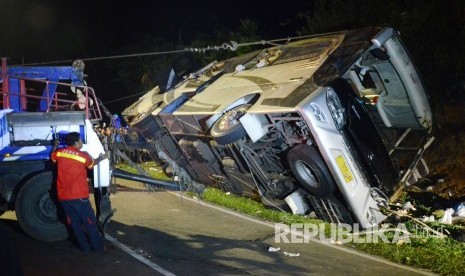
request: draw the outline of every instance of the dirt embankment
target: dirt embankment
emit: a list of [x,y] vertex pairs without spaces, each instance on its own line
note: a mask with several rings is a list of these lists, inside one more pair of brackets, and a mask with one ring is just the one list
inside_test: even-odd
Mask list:
[[424,157],[428,164],[430,169],[430,173],[428,177],[432,182],[434,192],[445,198],[456,200],[465,201],[465,125],[464,106],[457,103],[442,106],[436,109],[434,113],[437,126],[434,131],[435,141],[426,152]]

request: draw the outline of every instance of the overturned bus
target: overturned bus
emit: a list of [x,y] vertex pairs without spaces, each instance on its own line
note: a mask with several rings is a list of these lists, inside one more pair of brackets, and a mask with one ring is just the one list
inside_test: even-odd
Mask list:
[[193,180],[240,195],[259,198],[266,205],[301,214],[314,211],[318,217],[331,222],[344,223],[358,222],[364,228],[374,226],[386,218],[379,208],[386,205],[389,197],[400,185],[411,184],[429,172],[422,155],[431,141],[432,115],[425,90],[418,72],[397,31],[391,28],[371,27],[316,36],[271,47],[222,61],[216,61],[191,74],[170,90],[162,93],[157,86],[124,110],[123,115],[128,125],[138,130],[146,139],[157,144],[161,151],[187,172]]

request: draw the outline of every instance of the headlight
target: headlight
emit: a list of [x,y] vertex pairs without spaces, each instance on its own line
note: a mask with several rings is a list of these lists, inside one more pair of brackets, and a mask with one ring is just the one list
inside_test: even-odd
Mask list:
[[345,110],[344,109],[336,93],[331,89],[327,89],[327,104],[337,129],[341,129],[345,126],[346,122]]

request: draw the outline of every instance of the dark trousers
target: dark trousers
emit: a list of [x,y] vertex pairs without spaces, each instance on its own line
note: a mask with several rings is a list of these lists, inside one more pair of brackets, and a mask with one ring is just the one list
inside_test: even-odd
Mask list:
[[[68,227],[69,225],[77,241],[79,246],[82,251],[87,253],[92,249],[95,251],[103,251],[103,242],[102,237],[99,232],[96,223],[96,219],[95,215],[88,198],[84,199],[68,200],[61,201],[62,206],[66,214]],[[89,243],[83,229],[83,224],[88,232]]]

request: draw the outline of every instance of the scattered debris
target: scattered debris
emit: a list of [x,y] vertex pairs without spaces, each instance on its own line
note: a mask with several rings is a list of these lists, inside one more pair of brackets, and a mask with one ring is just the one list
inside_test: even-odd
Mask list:
[[[285,251],[283,252],[285,256],[292,257],[296,257],[300,256],[300,253],[290,253]],[[270,246],[268,250],[270,252],[276,252],[281,250],[281,248],[279,247],[275,248],[277,247],[272,247]]]
[[403,210],[409,211],[410,210],[416,211],[417,210],[412,204],[409,200],[408,202],[404,203],[403,207],[402,205]]
[[454,210],[451,208],[449,208],[444,211],[444,215],[439,219],[439,222],[445,224],[452,224],[452,215],[454,214]]
[[278,248],[273,247],[269,247],[268,251],[271,252],[276,252],[280,250],[281,250],[279,246]]
[[443,217],[444,215],[444,210],[440,209],[441,210],[437,210],[432,213],[436,219],[437,217],[438,219]]
[[396,245],[399,245],[397,246],[402,245],[406,243],[406,241],[402,239],[400,239],[396,242]]
[[435,220],[435,216],[433,215],[429,216],[423,216],[423,217],[422,221],[425,222],[434,222]]
[[152,258],[153,256],[148,252],[142,249],[135,249],[134,252],[143,257],[148,258]]
[[334,241],[336,240],[331,240],[330,243],[332,244],[341,245],[344,244],[340,241],[338,240]]
[[[425,191],[427,186],[433,186],[430,184],[445,181],[441,179],[428,180],[421,181],[418,187],[408,186],[402,192],[397,201],[392,200],[387,213],[393,214],[391,218],[394,223],[405,220],[407,218],[429,233],[433,233],[437,237],[442,237],[447,236],[456,240],[465,241],[465,201],[452,198],[432,192]],[[452,234],[448,235],[444,229],[448,228],[453,229]],[[438,230],[445,235],[439,235],[431,230]]]
[[403,209],[399,209],[401,210],[398,210],[395,212],[397,216],[402,217],[407,215],[408,213],[408,211]]
[[437,237],[439,238],[443,238],[447,237],[447,236],[440,232],[432,228],[419,219],[407,214],[407,212],[408,211],[400,209],[402,210],[392,211],[391,209],[389,212],[396,215],[398,217],[403,217],[411,219],[413,222],[421,226],[424,230],[429,232],[433,234]]
[[296,257],[300,256],[300,253],[294,253],[284,252],[284,255],[291,257]]

